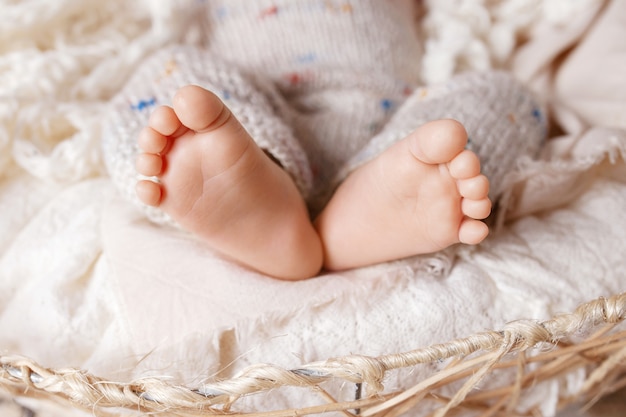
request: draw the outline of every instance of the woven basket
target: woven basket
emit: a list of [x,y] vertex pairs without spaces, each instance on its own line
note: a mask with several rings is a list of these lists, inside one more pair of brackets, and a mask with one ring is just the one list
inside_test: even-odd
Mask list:
[[[467,414],[485,416],[541,416],[537,409],[517,411],[518,402],[526,390],[542,382],[562,377],[570,373],[583,371],[587,378],[575,395],[560,398],[559,407],[585,399],[593,400],[626,386],[626,332],[616,326],[624,320],[626,309],[626,292],[606,299],[602,298],[581,305],[572,314],[563,314],[546,321],[519,320],[509,324],[499,331],[483,332],[464,338],[403,353],[374,357],[353,355],[304,365],[297,369],[288,370],[266,365],[252,366],[233,379],[215,382],[194,388],[173,385],[161,379],[150,378],[127,382],[112,382],[76,369],[49,369],[21,356],[0,356],[0,386],[11,397],[54,402],[65,408],[83,409],[96,416],[112,416],[141,413],[168,416],[242,415],[276,417],[340,412],[347,416],[394,417],[412,410],[432,410],[432,416]],[[289,386],[316,391],[319,396],[319,405],[296,409],[257,412],[253,410],[233,411],[234,407],[243,396],[260,395]],[[408,390],[383,394],[383,379],[387,373],[427,364],[446,362],[446,366]],[[355,385],[355,399],[348,401],[336,401],[324,387],[334,380]],[[488,380],[503,368],[516,376],[505,385],[476,390],[479,383]],[[453,395],[445,396],[441,390],[455,386]]]

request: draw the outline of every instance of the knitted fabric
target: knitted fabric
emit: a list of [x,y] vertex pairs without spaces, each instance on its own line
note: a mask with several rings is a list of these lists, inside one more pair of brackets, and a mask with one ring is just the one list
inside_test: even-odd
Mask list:
[[[285,0],[278,1],[217,0],[206,3],[206,49],[178,46],[160,52],[144,63],[124,89],[112,102],[112,113],[105,136],[105,159],[113,180],[131,200],[139,203],[133,191],[137,178],[133,165],[137,154],[136,137],[156,105],[169,104],[176,90],[186,84],[199,84],[219,95],[261,147],[269,152],[291,174],[315,214],[325,204],[335,185],[353,169],[378,154],[426,121],[445,117],[454,118],[465,124],[471,139],[471,148],[478,153],[486,173],[494,185],[492,195],[500,194],[499,180],[519,156],[536,154],[545,132],[542,113],[527,93],[507,76],[489,73],[457,78],[443,86],[419,89],[420,44],[415,23],[415,2],[411,0],[388,2],[366,0],[354,3],[312,0],[303,1]],[[159,223],[168,218],[157,209],[145,208],[149,217]]]
[[150,114],[158,105],[170,105],[173,96],[179,87],[189,84],[201,85],[217,94],[227,105],[235,116],[255,139],[258,145],[272,154],[290,174],[304,196],[311,190],[311,176],[305,154],[287,126],[273,112],[269,99],[272,95],[267,85],[263,95],[243,76],[205,51],[195,47],[179,45],[156,53],[141,66],[120,94],[112,100],[110,117],[105,126],[103,137],[103,152],[112,180],[126,197],[144,210],[150,219],[158,223],[173,223],[167,214],[156,208],[144,206],[135,195],[135,186],[138,176],[135,170],[135,161],[139,151],[137,140],[140,130],[147,125]]
[[448,118],[457,120],[463,124],[468,134],[468,142],[467,147],[479,156],[482,171],[490,180],[490,197],[496,201],[505,191],[506,177],[514,172],[517,165],[530,158],[536,157],[544,142],[547,132],[545,112],[542,107],[523,86],[507,73],[495,71],[481,73],[467,73],[454,77],[447,83],[417,89],[398,110],[380,134],[376,135],[365,147],[346,164],[336,181],[340,181],[352,170],[378,155],[395,142],[405,137],[419,126],[429,121]]
[[368,142],[385,124],[394,110],[406,97],[406,93],[419,85],[419,71],[421,51],[415,23],[415,0],[384,2],[373,0],[358,1],[282,0],[276,1],[218,0],[208,2],[208,50],[214,54],[222,57],[236,68],[250,73],[263,74],[267,82],[277,86],[288,104],[282,114],[293,128],[308,157],[313,175],[313,189],[309,201],[311,205],[319,207],[327,197],[327,186],[348,159]]

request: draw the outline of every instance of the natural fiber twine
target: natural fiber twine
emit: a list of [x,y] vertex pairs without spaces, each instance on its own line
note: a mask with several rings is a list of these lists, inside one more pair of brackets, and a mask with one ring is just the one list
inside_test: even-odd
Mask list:
[[[49,369],[21,356],[0,356],[0,386],[14,396],[61,402],[67,407],[82,408],[97,416],[120,415],[125,409],[129,412],[156,413],[166,416],[190,416],[223,414],[273,417],[338,412],[351,416],[357,413],[369,417],[394,417],[427,403],[436,408],[432,416],[441,417],[459,411],[470,410],[482,416],[537,416],[539,411],[515,412],[515,406],[526,388],[580,369],[586,369],[587,378],[580,391],[571,397],[561,399],[562,405],[585,398],[592,401],[626,385],[626,331],[615,331],[615,325],[624,320],[626,309],[626,292],[609,298],[600,298],[581,305],[572,314],[562,314],[546,321],[519,320],[508,324],[502,330],[479,333],[468,337],[403,353],[372,357],[355,355],[307,364],[297,369],[288,370],[269,365],[257,365],[244,370],[240,375],[229,380],[217,381],[194,389],[170,384],[158,378],[147,378],[125,383],[108,381],[77,369]],[[321,396],[321,405],[306,408],[265,412],[232,412],[231,407],[240,397],[253,394],[258,395],[286,386],[294,386],[313,390]],[[405,391],[381,394],[385,374],[396,369],[449,360],[448,366]],[[364,398],[339,403],[323,389],[324,383],[331,380],[350,382],[366,388]],[[473,390],[496,369],[513,368],[515,376],[512,384],[486,390]],[[461,386],[451,398],[444,397],[438,389],[452,384]]]

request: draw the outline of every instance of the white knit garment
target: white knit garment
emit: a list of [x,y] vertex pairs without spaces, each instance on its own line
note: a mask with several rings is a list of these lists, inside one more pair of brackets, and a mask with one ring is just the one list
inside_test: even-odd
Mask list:
[[[142,64],[125,88],[113,101],[104,139],[105,159],[113,180],[131,200],[138,202],[133,192],[137,176],[134,171],[134,161],[138,151],[135,142],[151,111],[158,105],[169,104],[177,89],[187,84],[199,84],[220,96],[260,146],[273,155],[292,176],[315,212],[326,202],[334,186],[358,165],[375,156],[425,122],[442,118],[454,118],[465,124],[470,136],[470,147],[478,153],[486,174],[492,181],[492,196],[501,195],[501,181],[518,159],[536,155],[546,133],[545,117],[539,106],[523,88],[506,75],[493,73],[460,77],[444,85],[427,90],[419,88],[420,44],[415,19],[415,3],[410,0],[383,3],[372,0],[352,4],[305,1],[251,2],[242,0],[208,2],[205,26],[208,40],[204,49],[176,46],[161,51]],[[167,218],[157,209],[145,208],[151,219],[161,221]]]
[[[112,179],[130,200],[139,203],[134,191],[137,178],[134,162],[139,151],[136,141],[138,133],[147,123],[151,112],[157,105],[169,104],[174,93],[181,86],[188,84],[201,85],[213,91],[225,101],[233,113],[255,139],[259,146],[270,151],[293,177],[305,196],[311,187],[311,176],[305,154],[287,126],[274,114],[268,96],[262,94],[237,72],[205,51],[191,46],[177,45],[154,54],[132,77],[126,89],[111,102],[111,111],[105,127],[103,143],[105,160]],[[154,221],[171,223],[169,217],[159,209],[144,207],[148,216]]]

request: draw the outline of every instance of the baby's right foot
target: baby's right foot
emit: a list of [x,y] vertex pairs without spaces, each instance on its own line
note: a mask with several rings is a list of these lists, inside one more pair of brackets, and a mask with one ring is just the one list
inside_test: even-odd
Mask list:
[[289,175],[270,159],[257,145],[220,99],[210,92],[198,86],[189,86],[181,88],[174,98],[173,107],[160,107],[154,113],[139,137],[139,144],[143,152],[137,159],[137,170],[141,175],[158,177],[160,183],[144,180],[137,183],[137,195],[146,204],[160,207],[185,229],[201,238],[217,251],[265,274],[284,279],[301,279],[311,277],[318,273],[322,263],[321,243],[310,221],[304,201]]

